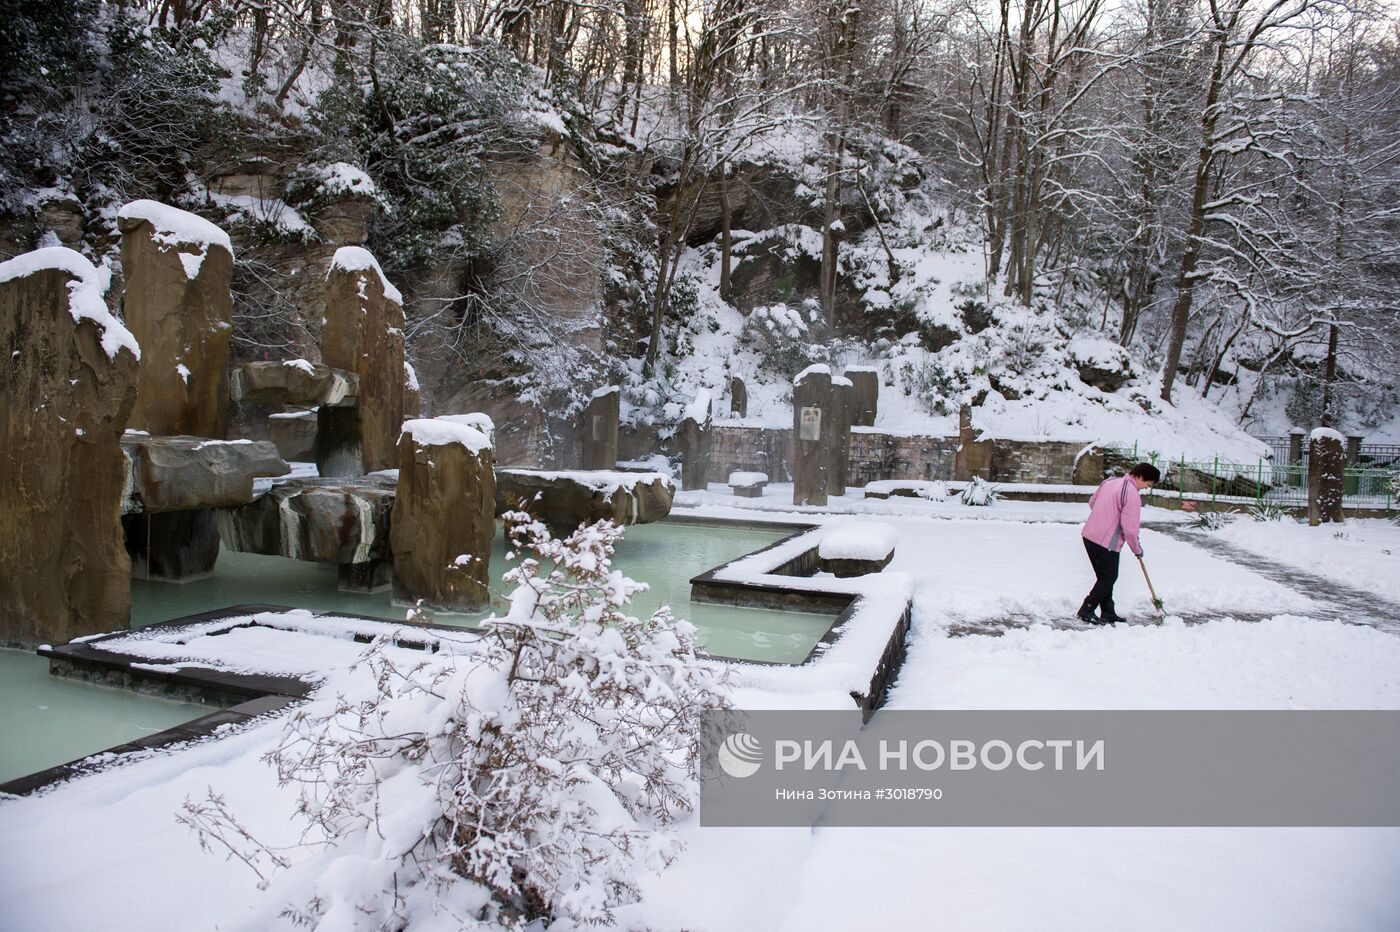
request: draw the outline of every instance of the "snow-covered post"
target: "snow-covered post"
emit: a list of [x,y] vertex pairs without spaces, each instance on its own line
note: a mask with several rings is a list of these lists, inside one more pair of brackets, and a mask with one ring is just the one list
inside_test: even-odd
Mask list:
[[321,476],[352,477],[395,466],[395,445],[403,419],[406,373],[404,355],[404,316],[402,295],[389,281],[371,253],[362,247],[350,246],[336,250],[327,275],[325,312],[322,334],[322,360],[326,365],[356,373],[359,378],[358,404],[352,407],[321,407],[318,412],[317,464]]
[[828,486],[828,494],[840,496],[845,494],[848,480],[850,453],[850,435],[853,388],[852,382],[844,377],[831,377],[831,432],[829,449],[831,459]]
[[608,386],[594,391],[582,414],[582,467],[587,470],[609,470],[615,468],[618,458],[618,429],[620,414],[620,393],[617,386]]
[[851,422],[853,426],[874,426],[878,411],[879,383],[879,371],[872,367],[847,367],[843,374],[852,383]]
[[730,411],[733,416],[742,419],[747,416],[747,389],[746,384],[742,378],[735,376],[729,380],[730,394]]
[[687,409],[679,431],[679,436],[682,459],[682,490],[705,490],[708,485],[712,415],[712,392],[707,388],[701,388]]
[[228,362],[232,312],[231,283],[233,253],[229,235],[216,225],[194,214],[152,200],[137,200],[123,206],[118,213],[125,286],[123,304],[124,321],[145,352],[129,426],[156,435],[188,435],[217,439],[225,438],[228,403]]
[[1346,463],[1343,436],[1335,430],[1328,428],[1317,428],[1310,434],[1308,460],[1308,507],[1309,525],[1316,526],[1324,522],[1339,522],[1343,521],[1342,504],[1344,489],[1344,474]]
[[27,253],[0,264],[0,344],[9,354],[0,370],[0,642],[60,643],[78,636],[127,627],[130,613],[130,564],[123,543],[121,513],[128,473],[119,443],[136,395],[140,348],[130,332],[110,314],[101,294],[105,283],[88,259],[65,247],[50,247]]
[[495,530],[495,488],[492,421],[483,413],[410,420],[404,423],[398,445],[399,480],[391,518],[390,540],[393,563],[393,593],[396,601],[422,602],[430,608],[454,611],[476,611],[489,604],[489,562],[491,541]]
[[817,363],[802,371],[794,380],[793,395],[793,413],[794,459],[792,471],[794,486],[794,505],[827,505],[831,456],[828,449],[830,443],[832,398],[832,383],[829,367]]

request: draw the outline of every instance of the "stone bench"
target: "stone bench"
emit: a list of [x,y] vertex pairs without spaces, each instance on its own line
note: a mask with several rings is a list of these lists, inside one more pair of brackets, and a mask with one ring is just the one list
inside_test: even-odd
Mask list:
[[673,480],[661,474],[596,470],[550,471],[512,468],[496,470],[496,512],[498,516],[508,510],[524,510],[544,520],[556,534],[570,533],[582,524],[608,519],[619,525],[643,524],[663,520],[671,510],[675,487]]
[[736,471],[731,473],[728,478],[728,484],[736,497],[758,498],[763,496],[765,487],[769,480],[765,473],[757,472]]
[[889,525],[877,522],[851,522],[833,526],[827,529],[818,547],[819,569],[838,577],[860,576],[880,572],[892,561],[898,539],[898,532]]

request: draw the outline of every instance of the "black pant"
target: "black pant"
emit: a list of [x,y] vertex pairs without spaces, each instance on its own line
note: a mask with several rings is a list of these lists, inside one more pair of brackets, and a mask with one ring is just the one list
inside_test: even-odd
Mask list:
[[1083,608],[1090,612],[1100,607],[1102,617],[1113,617],[1116,613],[1113,600],[1113,590],[1119,571],[1120,553],[1103,547],[1083,537],[1085,547],[1096,576],[1096,583],[1086,599]]

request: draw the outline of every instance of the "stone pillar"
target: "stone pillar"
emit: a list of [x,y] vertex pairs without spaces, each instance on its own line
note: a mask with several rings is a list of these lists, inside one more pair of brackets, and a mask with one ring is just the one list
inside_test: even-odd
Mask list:
[[128,426],[156,435],[183,435],[224,439],[228,406],[228,363],[232,305],[230,286],[234,254],[226,232],[199,216],[154,201],[138,200],[125,205],[118,214],[125,285],[123,300],[124,319],[143,351],[136,399]]
[[852,367],[845,370],[844,375],[852,384],[851,420],[852,426],[874,426],[878,411],[879,383],[879,374],[876,369],[867,367]]
[[420,385],[416,372],[412,365],[405,358],[404,367],[403,415],[404,419],[416,419],[422,417],[422,399]]
[[1358,465],[1359,461],[1361,445],[1363,441],[1363,437],[1359,435],[1348,435],[1345,437],[1346,449],[1346,465],[1349,467],[1354,467]]
[[680,427],[679,438],[682,460],[682,490],[706,490],[708,482],[711,449],[712,395],[709,389],[701,389],[688,409]]
[[1342,506],[1344,473],[1346,462],[1342,434],[1327,428],[1319,428],[1310,435],[1308,458],[1308,509],[1309,525],[1316,526],[1324,522],[1339,522],[1343,521]]
[[827,493],[831,495],[845,495],[848,481],[851,443],[850,436],[852,403],[854,391],[852,381],[843,377],[832,377],[831,382],[831,429],[829,449],[831,459]]
[[399,479],[391,520],[390,537],[393,565],[393,591],[395,600],[406,602],[422,601],[430,608],[451,611],[477,611],[489,605],[489,557],[495,526],[496,494],[491,434],[480,414],[405,421],[399,444]]
[[747,417],[747,387],[743,379],[736,376],[731,378],[729,383],[730,391],[730,411],[733,416],[741,419]]
[[616,467],[618,446],[618,423],[620,415],[620,391],[615,385],[596,390],[582,414],[582,465],[584,470],[610,470]]
[[85,257],[65,247],[51,247],[24,254],[0,265],[0,345],[7,356],[0,368],[0,643],[62,643],[79,636],[125,628],[130,620],[130,564],[123,543],[121,513],[128,473],[120,444],[137,392],[139,347],[133,336],[106,309],[97,271]]
[[968,481],[974,477],[990,479],[992,446],[991,442],[978,440],[980,433],[972,425],[972,408],[964,403],[959,410],[959,429],[958,444],[954,465],[954,481]]
[[830,371],[826,365],[812,365],[796,377],[793,389],[794,459],[792,471],[794,486],[793,500],[795,505],[827,505],[830,465],[832,390]]
[[396,444],[403,418],[405,379],[403,328],[404,318],[402,294],[387,280],[374,256],[360,246],[343,247],[336,252],[327,276],[325,314],[322,335],[322,359],[326,365],[356,373],[359,378],[358,404],[353,407],[321,407],[318,412],[318,432],[316,460],[321,476],[351,477],[393,467],[397,461]]

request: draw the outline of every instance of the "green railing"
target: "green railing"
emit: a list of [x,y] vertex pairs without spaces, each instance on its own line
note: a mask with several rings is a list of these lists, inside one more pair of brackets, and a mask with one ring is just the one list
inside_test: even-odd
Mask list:
[[[1153,494],[1238,503],[1264,502],[1301,507],[1307,506],[1307,467],[1302,464],[1279,464],[1263,459],[1253,463],[1241,463],[1218,457],[1208,460],[1171,459],[1152,453],[1140,453],[1136,445],[1130,450],[1125,447],[1111,447],[1109,451],[1123,460],[1144,461],[1154,464],[1164,475]],[[1389,513],[1397,510],[1396,487],[1400,469],[1393,467],[1354,466],[1344,469],[1344,507],[1376,509]]]

